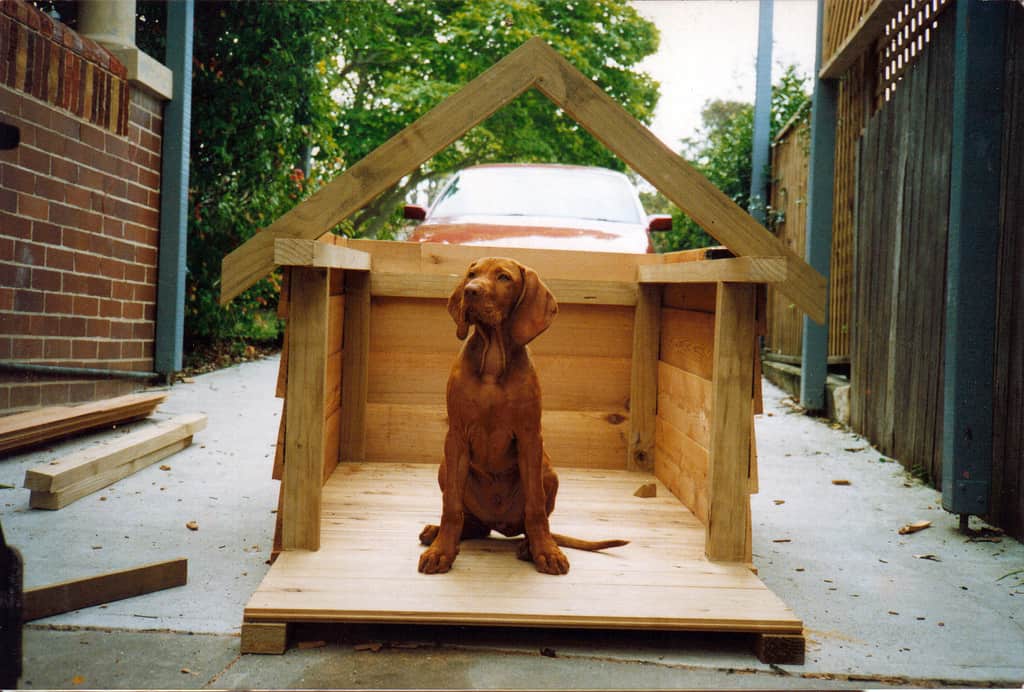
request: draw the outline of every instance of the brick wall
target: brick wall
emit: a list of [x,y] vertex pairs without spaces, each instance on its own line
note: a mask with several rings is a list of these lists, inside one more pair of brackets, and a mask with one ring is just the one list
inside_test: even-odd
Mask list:
[[[117,370],[148,371],[153,370],[162,116],[162,102],[125,81],[125,68],[103,48],[43,14],[22,0],[0,0],[0,122],[20,128],[21,146],[0,153],[0,360]],[[21,375],[0,370],[0,412],[28,407],[84,401],[123,393],[139,387],[137,380]]]

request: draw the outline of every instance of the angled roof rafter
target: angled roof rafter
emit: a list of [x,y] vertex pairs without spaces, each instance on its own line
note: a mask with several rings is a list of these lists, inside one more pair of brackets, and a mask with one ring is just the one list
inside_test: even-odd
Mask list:
[[712,184],[691,165],[665,145],[602,90],[541,39],[534,37],[462,88],[224,258],[222,266],[221,303],[229,301],[275,268],[274,239],[283,237],[317,239],[438,152],[530,88],[540,91],[690,216],[711,235],[738,255],[781,256],[790,260],[788,278],[776,286],[815,321],[824,321],[826,280]]

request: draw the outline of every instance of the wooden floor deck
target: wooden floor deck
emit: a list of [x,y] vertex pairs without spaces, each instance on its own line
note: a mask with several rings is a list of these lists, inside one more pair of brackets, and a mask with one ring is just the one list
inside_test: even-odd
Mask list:
[[704,526],[659,482],[656,497],[644,499],[633,496],[638,486],[654,481],[652,475],[622,471],[559,469],[561,484],[551,530],[587,539],[626,538],[631,544],[600,553],[565,550],[572,566],[567,576],[544,575],[515,557],[515,540],[496,538],[464,542],[451,573],[427,576],[416,572],[421,547],[416,537],[424,524],[438,521],[441,503],[434,465],[402,464],[341,464],[324,487],[321,550],[282,552],[244,610],[243,651],[246,647],[246,629],[255,634],[259,623],[283,624],[302,622],[367,622],[720,631],[800,636],[802,621],[743,564],[711,563],[704,558]]

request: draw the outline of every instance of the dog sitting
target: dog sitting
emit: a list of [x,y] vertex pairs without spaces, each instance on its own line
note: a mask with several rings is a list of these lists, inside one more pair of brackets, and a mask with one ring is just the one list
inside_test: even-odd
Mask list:
[[540,573],[566,574],[570,563],[558,546],[594,551],[628,544],[623,540],[587,541],[551,533],[548,518],[554,507],[559,482],[543,446],[541,431],[541,390],[526,345],[549,327],[558,311],[556,300],[535,271],[507,258],[484,258],[472,263],[448,302],[448,310],[456,324],[458,338],[465,341],[473,325],[473,336],[465,343],[450,372],[447,388],[448,430],[438,479],[443,494],[440,526],[427,525],[420,534],[420,542],[430,547],[420,555],[419,571],[430,574],[447,572],[451,568],[463,539],[487,537],[492,530],[509,537],[525,534],[517,552],[520,559],[531,560]]

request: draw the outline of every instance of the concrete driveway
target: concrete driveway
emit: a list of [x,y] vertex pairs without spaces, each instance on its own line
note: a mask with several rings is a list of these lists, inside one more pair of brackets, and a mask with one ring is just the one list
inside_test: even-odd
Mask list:
[[[39,620],[25,626],[24,688],[412,688],[701,688],[765,688],[915,686],[1020,687],[1024,680],[1024,571],[1024,546],[1011,539],[975,541],[957,532],[955,518],[941,510],[939,495],[871,448],[863,438],[793,411],[778,389],[765,382],[765,412],[757,422],[761,492],[753,498],[754,553],[760,576],[805,621],[808,649],[804,666],[767,666],[752,655],[748,638],[728,635],[450,628],[368,627],[297,630],[295,646],[283,656],[239,656],[239,628],[244,605],[268,567],[278,483],[269,478],[281,406],[273,393],[278,361],[271,358],[204,375],[173,387],[157,418],[188,412],[206,413],[210,424],[189,449],[58,511],[31,510],[22,484],[26,469],[103,438],[103,433],[41,448],[0,461],[0,498],[0,517],[8,542],[22,550],[26,588],[176,557],[189,558],[187,586]],[[900,525],[930,519],[932,527],[909,536],[896,533]]]

